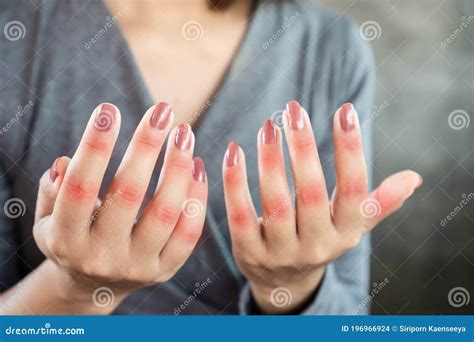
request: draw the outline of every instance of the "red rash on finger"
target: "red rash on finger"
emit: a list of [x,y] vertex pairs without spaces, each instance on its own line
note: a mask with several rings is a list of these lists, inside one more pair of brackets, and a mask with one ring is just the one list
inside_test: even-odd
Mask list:
[[230,168],[228,169],[227,169],[223,176],[225,184],[230,187],[240,187],[244,186],[245,179],[244,175],[240,169],[236,168]]
[[[363,149],[363,145],[361,140],[359,136],[350,134],[351,135],[345,135],[343,138],[342,144],[342,148],[350,152],[358,152],[362,150]],[[335,153],[339,153],[339,150],[336,150]]]
[[282,194],[277,195],[272,195],[264,201],[263,202],[264,211],[270,216],[277,218],[284,218],[288,217],[288,215],[292,214],[293,210],[292,197],[288,195]]
[[102,155],[107,154],[109,150],[111,145],[108,141],[96,135],[88,137],[84,140],[84,148],[89,152],[98,155]]
[[273,171],[274,172],[279,169],[279,168],[283,170],[284,166],[282,163],[282,158],[280,155],[280,149],[278,145],[270,145],[273,147],[267,148],[260,153],[260,161],[264,169]]
[[130,207],[134,207],[142,201],[144,194],[144,190],[139,186],[134,183],[121,180],[114,180],[110,187],[110,191],[115,201],[117,201],[119,205],[123,206],[127,208]]
[[98,194],[99,187],[95,185],[88,183],[76,176],[72,175],[68,175],[65,179],[62,186],[68,198],[72,200],[79,201],[91,201],[96,199]]
[[136,146],[140,151],[147,152],[156,152],[161,146],[160,140],[154,137],[146,135],[142,133],[136,133],[134,137],[133,136],[133,141],[136,145]]
[[170,156],[166,166],[170,171],[170,173],[174,174],[174,175],[186,177],[188,176],[192,169],[192,161],[191,161],[186,157],[182,155],[178,156],[176,155],[172,155],[174,156]]
[[293,140],[289,146],[294,155],[300,158],[304,158],[308,156],[313,156],[316,154],[316,150],[315,143],[313,139],[308,137],[309,136],[298,136],[294,135]]
[[324,203],[327,195],[326,191],[327,191],[323,184],[313,183],[315,184],[307,184],[297,189],[297,196],[300,200],[303,205],[318,205]]
[[161,205],[157,205],[157,207],[152,209],[152,212],[158,223],[162,223],[168,226],[174,226],[178,220],[179,217],[181,213],[178,209],[169,205],[163,204],[159,204]]
[[251,216],[247,213],[251,212],[250,209],[246,208],[242,208],[240,209],[234,209],[228,213],[229,221],[234,224],[231,226],[243,227],[241,228],[247,227],[251,227],[249,226],[251,225],[247,224],[250,220]]
[[366,178],[357,178],[355,179],[349,179],[342,182],[342,180],[339,186],[338,191],[340,192],[342,196],[352,198],[360,198],[361,196],[365,196],[367,192],[367,187],[368,187]]
[[186,226],[182,229],[176,230],[176,234],[184,241],[191,244],[195,244],[199,239],[201,235],[202,231],[201,229],[197,229],[194,227],[190,225],[191,226]]

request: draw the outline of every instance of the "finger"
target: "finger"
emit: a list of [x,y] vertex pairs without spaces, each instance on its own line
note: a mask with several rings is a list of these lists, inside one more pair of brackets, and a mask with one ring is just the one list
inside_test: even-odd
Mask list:
[[362,215],[365,219],[365,224],[366,230],[372,230],[376,225],[401,207],[405,201],[407,199],[413,194],[415,190],[421,186],[422,182],[421,176],[415,172],[408,170],[406,170],[390,176],[383,181],[374,191],[369,194],[368,198],[361,203],[360,208]]
[[51,215],[53,211],[59,189],[63,180],[67,168],[70,161],[68,157],[63,156],[56,159],[49,170],[44,173],[40,180],[35,215],[35,223],[33,229],[33,233],[36,244],[42,253],[48,257],[54,259],[55,255],[50,250],[47,237],[50,233],[51,221]]
[[324,176],[319,157],[314,135],[308,115],[305,110],[301,107],[297,101],[290,101],[287,105],[283,118],[285,133],[289,150],[295,187],[298,231],[301,236],[314,237],[322,232],[322,228],[330,226],[331,220],[327,190]]
[[65,172],[70,161],[70,158],[64,156],[55,159],[50,169],[45,172],[41,178],[39,184],[38,196],[36,205],[35,216],[35,222],[48,215],[52,214],[54,206],[60,186],[64,177]]
[[188,124],[180,124],[169,136],[165,158],[156,192],[154,197],[145,209],[141,217],[134,228],[134,235],[150,234],[156,235],[152,243],[155,250],[159,253],[168,239],[175,227],[181,214],[183,204],[187,197],[188,189],[192,179],[192,156],[194,145],[194,137],[191,128]]
[[193,163],[193,177],[187,195],[187,200],[183,203],[182,212],[176,226],[160,254],[160,265],[164,272],[168,274],[174,274],[185,262],[188,259],[201,235],[205,218],[208,190],[204,165],[200,158],[194,158]]
[[[61,227],[62,237],[66,240],[77,237],[87,231],[89,221],[94,209],[101,183],[119,132],[120,122],[120,112],[113,104],[105,103],[98,106],[94,111],[88,123],[83,136],[66,172],[53,213],[53,218],[57,227]],[[83,231],[78,231],[77,227],[84,227]]]
[[100,215],[95,219],[92,230],[92,234],[102,237],[111,237],[110,242],[115,237],[122,237],[128,239],[150,181],[157,160],[167,135],[173,123],[173,113],[168,103],[162,102],[148,109],[136,129],[120,165],[103,200],[103,206],[99,209]]
[[287,246],[293,242],[296,242],[297,238],[294,209],[286,175],[282,147],[282,138],[280,129],[270,120],[266,120],[259,132],[258,143],[258,166],[260,190],[262,203],[263,232],[269,248],[276,248],[281,250],[282,246]]
[[248,255],[261,250],[264,246],[259,223],[249,190],[247,180],[245,154],[236,142],[230,142],[226,151],[223,163],[223,181],[225,202],[229,228],[234,252],[234,255]]
[[333,205],[333,219],[336,226],[342,233],[360,233],[353,228],[363,226],[364,219],[361,214],[359,208],[361,203],[367,196],[367,189],[368,185],[366,165],[364,156],[359,124],[357,114],[352,104],[346,103],[339,108],[335,114],[333,127],[334,133],[334,139],[336,178],[336,187],[334,192]]

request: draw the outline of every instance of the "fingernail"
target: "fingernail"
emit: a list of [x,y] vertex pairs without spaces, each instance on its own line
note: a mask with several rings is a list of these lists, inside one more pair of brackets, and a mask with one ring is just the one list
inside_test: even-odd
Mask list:
[[96,113],[94,125],[95,129],[101,132],[105,132],[110,130],[114,124],[115,120],[116,110],[115,106],[109,103],[103,103],[96,109]]
[[53,184],[58,175],[57,166],[59,159],[60,158],[56,158],[53,163],[50,169],[50,177]]
[[261,135],[261,140],[263,144],[272,144],[276,143],[277,139],[277,132],[274,124],[272,120],[266,120],[263,125]]
[[189,150],[191,146],[192,140],[191,128],[188,124],[184,123],[179,125],[176,129],[175,142],[175,146],[180,149],[184,151],[185,150]]
[[418,175],[419,179],[419,184],[418,182],[417,188],[421,186],[423,183],[423,179],[421,175]]
[[193,158],[192,171],[193,176],[196,181],[205,182],[206,180],[206,173],[204,164],[201,158],[197,157]]
[[225,156],[226,160],[226,164],[228,167],[232,167],[236,165],[237,165],[239,158],[239,146],[237,142],[233,141],[231,141],[228,146]]
[[159,130],[162,130],[166,128],[169,122],[171,112],[171,108],[169,104],[165,102],[159,102],[155,107],[150,119],[150,123],[151,127],[156,128]]
[[305,123],[300,104],[296,101],[291,101],[287,103],[286,107],[286,111],[289,124],[289,125],[292,130],[296,130],[298,131],[303,129],[305,125]]
[[352,131],[355,127],[356,114],[352,104],[350,103],[346,103],[341,106],[339,110],[340,124],[342,129],[346,132]]

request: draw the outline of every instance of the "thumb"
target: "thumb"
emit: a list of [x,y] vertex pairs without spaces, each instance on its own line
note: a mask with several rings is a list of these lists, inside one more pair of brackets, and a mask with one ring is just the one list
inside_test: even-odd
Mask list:
[[405,200],[411,196],[417,188],[421,187],[422,181],[421,176],[415,172],[410,170],[406,170],[392,175],[385,179],[369,196],[366,200],[362,202],[360,209],[366,219],[366,227],[368,231],[373,228],[380,222],[397,210],[404,204]]
[[35,216],[35,223],[44,217],[51,214],[54,208],[56,198],[70,160],[70,158],[64,156],[56,159],[53,163],[50,169],[47,170],[42,176],[39,183],[38,197],[37,198]]

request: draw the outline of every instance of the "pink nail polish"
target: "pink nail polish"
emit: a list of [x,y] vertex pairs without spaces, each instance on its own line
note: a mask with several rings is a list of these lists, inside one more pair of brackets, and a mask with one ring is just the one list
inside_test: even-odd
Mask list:
[[356,114],[352,104],[350,103],[346,103],[341,106],[339,110],[340,124],[342,129],[346,132],[352,131],[355,127],[356,123]]
[[188,124],[184,123],[179,125],[176,129],[175,138],[175,146],[180,149],[184,151],[185,150],[189,150],[191,146],[192,140],[191,128]]
[[192,167],[192,171],[193,177],[196,181],[205,182],[206,180],[206,173],[204,164],[201,158],[197,157],[196,156],[193,160]]
[[156,106],[152,114],[150,119],[150,123],[151,127],[156,128],[159,130],[162,130],[166,128],[169,122],[171,112],[171,108],[169,104],[165,102],[161,102],[156,105]]
[[102,103],[96,110],[94,126],[96,130],[101,132],[105,132],[110,130],[114,124],[115,120],[116,110],[115,106],[109,103]]
[[234,167],[232,166],[238,165],[237,164],[239,160],[239,146],[237,142],[233,141],[231,141],[228,146],[225,156],[226,161],[226,165],[229,167]]
[[261,134],[261,138],[262,144],[273,144],[277,142],[277,132],[274,124],[272,120],[266,120],[263,125]]
[[287,103],[286,107],[286,111],[289,124],[289,125],[292,130],[296,130],[299,131],[303,129],[305,125],[304,117],[301,110],[300,104],[296,101],[291,101]]
[[60,158],[56,158],[52,165],[50,169],[50,177],[52,182],[54,182],[58,175],[57,166],[59,159]]

